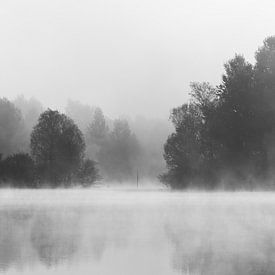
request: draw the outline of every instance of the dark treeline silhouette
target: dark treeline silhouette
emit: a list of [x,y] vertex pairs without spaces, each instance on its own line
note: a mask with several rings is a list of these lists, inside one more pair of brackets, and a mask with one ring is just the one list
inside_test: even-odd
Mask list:
[[272,178],[274,180],[275,156],[275,52],[275,36],[266,39],[262,47],[258,49],[255,55],[256,61],[254,66],[246,61],[242,55],[237,55],[225,64],[225,69],[220,86],[213,87],[208,83],[191,83],[191,98],[190,102],[172,110],[170,117],[176,131],[170,135],[164,146],[164,155],[167,165],[168,171],[160,176],[161,181],[167,183],[173,188],[182,188],[197,187],[212,188],[221,187],[233,189],[240,188],[253,188],[259,185],[263,187],[272,187]]

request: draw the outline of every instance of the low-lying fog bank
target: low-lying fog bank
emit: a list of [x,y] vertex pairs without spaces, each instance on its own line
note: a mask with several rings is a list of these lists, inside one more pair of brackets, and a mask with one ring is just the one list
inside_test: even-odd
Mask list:
[[168,190],[146,190],[98,188],[97,189],[31,190],[0,190],[0,274],[89,274],[149,274],[171,275],[182,274],[231,274],[273,274],[275,267],[275,193],[261,192],[172,192]]

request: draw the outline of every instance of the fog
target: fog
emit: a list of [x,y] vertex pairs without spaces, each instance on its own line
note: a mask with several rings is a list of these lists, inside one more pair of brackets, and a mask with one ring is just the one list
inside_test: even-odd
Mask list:
[[251,193],[247,192],[231,193],[218,193],[171,192],[164,190],[141,190],[125,189],[115,190],[102,188],[91,190],[36,190],[32,191],[14,190],[0,190],[0,274],[7,274],[149,274],[210,274],[273,274],[274,269],[275,239],[274,235],[275,223],[275,215],[274,193]]
[[215,275],[273,275],[275,268],[275,95],[275,70],[274,1],[166,0],[92,0],[10,0],[0,2],[0,268],[0,275],[44,274],[155,275]]
[[13,0],[0,2],[0,47],[0,96],[8,96],[11,101],[21,92],[28,97],[35,97],[48,107],[64,111],[67,99],[78,100],[84,104],[99,106],[111,117],[127,115],[134,119],[138,114],[153,118],[168,118],[170,109],[187,100],[190,81],[208,81],[214,84],[218,84],[223,68],[223,63],[237,52],[243,53],[249,61],[253,60],[255,49],[266,37],[274,32],[275,20],[273,14],[275,2],[271,0],[257,1],[227,1],[209,0],[183,1],[173,0],[129,1],[119,0],[114,2],[109,0],[101,1],[56,1]]
[[[97,164],[102,177],[111,181],[133,181],[138,173],[146,180],[159,178],[164,182],[174,183],[173,187],[182,188],[202,179],[203,185],[207,176],[212,187],[227,173],[240,175],[239,169],[253,171],[258,175],[263,175],[260,182],[273,177],[273,170],[268,167],[274,160],[272,137],[274,123],[267,124],[273,116],[270,95],[266,88],[267,76],[272,84],[275,75],[269,75],[274,60],[273,39],[266,40],[273,32],[275,20],[272,12],[275,7],[274,1],[221,1],[213,0],[177,1],[157,0],[145,1],[106,0],[102,1],[28,0],[1,1],[0,11],[0,34],[0,99],[7,98],[20,112],[10,106],[7,113],[1,109],[0,155],[4,157],[19,153],[29,153],[37,168],[37,162],[31,149],[30,135],[41,113],[49,108],[65,114],[74,121],[83,134],[86,148],[82,155]],[[237,57],[238,66],[247,65],[245,69],[254,68],[245,92],[248,99],[243,101],[241,96],[222,105],[222,100],[217,104],[225,108],[211,122],[202,111],[201,124],[208,125],[225,113],[217,132],[201,128],[197,137],[209,132],[211,143],[204,151],[205,146],[182,143],[183,151],[176,143],[177,135],[168,121],[170,112],[185,103],[190,105],[190,82],[209,82],[214,88],[224,84],[224,63],[236,53],[244,54],[243,64]],[[105,126],[97,139],[91,130],[96,110],[100,110],[100,118]],[[264,102],[250,121],[240,119],[249,117],[259,102]],[[240,147],[249,147],[242,156],[245,160],[238,164]],[[237,101],[239,107],[245,103],[248,107],[247,113],[234,109]],[[232,93],[241,95],[243,82],[232,89]],[[238,117],[232,116],[227,126],[227,118],[234,111]],[[234,157],[231,162],[230,153],[225,156],[220,151],[231,152]],[[224,85],[224,96],[230,87]],[[259,94],[259,98],[251,97],[252,93]],[[262,52],[257,58],[257,46]],[[254,128],[249,133],[244,126]],[[216,111],[214,99],[211,110]],[[249,165],[248,158],[253,159],[253,165]],[[195,179],[199,173],[203,174],[200,179]],[[267,75],[261,75],[261,68],[267,65],[262,71]],[[217,153],[214,148],[224,148]],[[237,74],[236,81],[243,78]],[[275,85],[268,87],[273,92]],[[227,133],[233,124],[232,133]],[[248,126],[255,122],[255,128]],[[249,149],[255,138],[255,145]],[[10,181],[5,175],[3,181]],[[256,133],[261,133],[257,141]],[[208,138],[202,137],[204,144]],[[238,128],[238,122],[244,123]],[[264,55],[269,48],[270,53]],[[264,62],[269,59],[269,65]],[[215,165],[221,165],[217,170]],[[248,136],[248,140],[241,139]],[[232,144],[239,145],[232,148]]]
[[[135,119],[128,117],[108,117],[100,107],[82,103],[78,101],[68,100],[65,109],[65,114],[76,123],[77,127],[81,130],[85,143],[85,157],[96,161],[102,178],[106,181],[123,181],[128,180],[135,181],[138,169],[140,181],[156,181],[157,177],[165,168],[165,162],[163,158],[163,145],[172,129],[168,119],[157,119],[147,118],[140,116]],[[30,148],[31,134],[41,115],[47,108],[39,101],[34,97],[29,98],[21,94],[12,101],[0,97],[1,110],[0,129],[0,153],[4,158],[22,152],[30,153]],[[106,129],[101,129],[100,123],[101,119],[106,125]],[[119,123],[126,132],[119,133]],[[97,112],[101,113],[99,117],[95,116]]]

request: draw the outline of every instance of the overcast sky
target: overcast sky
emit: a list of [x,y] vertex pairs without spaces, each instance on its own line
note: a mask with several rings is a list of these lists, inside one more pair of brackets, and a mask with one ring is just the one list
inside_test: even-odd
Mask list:
[[69,98],[85,103],[102,107],[105,113],[111,117],[123,115],[134,117],[139,114],[149,117],[168,117],[170,109],[185,102],[188,97],[189,85],[190,81],[207,81],[217,84],[220,80],[223,69],[223,63],[233,56],[235,52],[242,53],[249,61],[254,62],[254,53],[265,37],[275,34],[275,0],[232,0],[228,1],[216,0],[47,0],[0,0],[0,95],[13,99],[19,94],[23,94],[27,97],[33,96],[42,101],[45,106],[62,109]]

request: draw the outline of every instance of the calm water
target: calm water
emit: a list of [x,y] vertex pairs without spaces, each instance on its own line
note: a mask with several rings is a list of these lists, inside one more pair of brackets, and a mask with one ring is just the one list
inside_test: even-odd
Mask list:
[[123,275],[140,274],[151,275],[194,274],[245,274],[275,274],[275,193],[181,193],[165,191],[95,190],[39,190],[33,191],[13,190],[0,190],[0,274],[85,274],[113,274]]

